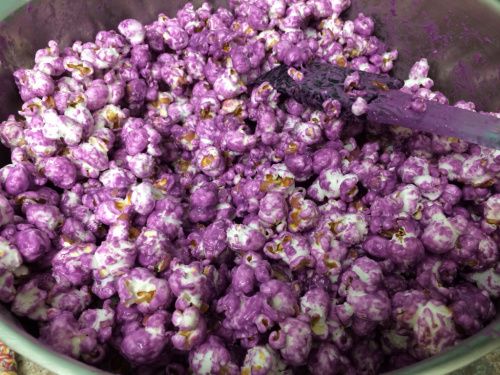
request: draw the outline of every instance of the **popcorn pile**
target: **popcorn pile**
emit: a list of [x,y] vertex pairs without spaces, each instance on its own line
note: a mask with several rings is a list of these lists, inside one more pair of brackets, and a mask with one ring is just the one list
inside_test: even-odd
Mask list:
[[[500,152],[449,138],[362,122],[364,102],[347,109],[331,99],[320,112],[280,96],[267,82],[253,88],[251,82],[280,63],[297,68],[312,58],[373,73],[389,72],[398,54],[373,35],[374,20],[360,13],[353,21],[339,18],[351,0],[231,0],[229,10],[186,4],[173,19],[162,14],[149,26],[132,19],[121,21],[117,31],[100,31],[94,41],[60,48],[54,40],[36,54],[34,68],[17,70],[14,76],[24,103],[18,114],[0,125],[1,142],[11,150],[12,163],[0,169],[0,299],[15,314],[38,322],[40,340],[62,353],[97,365],[116,349],[138,372],[142,365],[172,373],[265,375],[298,373],[371,374],[404,366],[435,354],[478,331],[496,315],[492,301],[500,296],[498,245],[500,241]],[[414,65],[403,89],[421,98],[447,103],[445,95],[432,90],[426,59]],[[340,117],[342,110],[352,110],[359,119]],[[473,103],[460,102],[455,105],[473,111]],[[347,90],[357,78],[353,75],[346,84]]]

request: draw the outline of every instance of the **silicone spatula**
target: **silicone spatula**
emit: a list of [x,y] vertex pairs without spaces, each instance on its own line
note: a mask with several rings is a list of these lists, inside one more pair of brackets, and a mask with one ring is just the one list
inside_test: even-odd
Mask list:
[[346,77],[353,73],[353,70],[318,61],[314,61],[295,70],[283,65],[277,67],[264,74],[257,80],[256,85],[267,81],[281,94],[292,98],[301,103],[320,109],[326,99],[336,99],[341,103],[344,114],[351,114],[350,109],[356,97],[361,96],[367,101],[368,105],[365,116],[369,121],[392,125],[398,125],[420,131],[424,131],[444,136],[460,138],[466,141],[486,146],[491,148],[500,149],[500,118],[490,115],[471,111],[432,101],[419,99],[420,106],[415,106],[416,98],[412,95],[399,90],[404,83],[387,75],[370,73],[359,71],[359,83],[354,87],[346,89],[344,84]]

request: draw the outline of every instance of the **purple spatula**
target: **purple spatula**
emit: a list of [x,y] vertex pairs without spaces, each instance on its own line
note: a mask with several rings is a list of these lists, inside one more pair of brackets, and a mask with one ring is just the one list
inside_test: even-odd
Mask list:
[[404,126],[415,130],[424,131],[450,137],[454,137],[496,149],[500,149],[500,119],[490,115],[470,111],[432,101],[422,100],[418,101],[411,95],[398,90],[402,87],[402,82],[389,76],[358,71],[359,79],[354,87],[345,88],[345,79],[355,71],[329,64],[315,61],[308,64],[299,69],[299,73],[282,64],[261,76],[255,84],[268,82],[281,94],[293,98],[299,102],[320,109],[326,99],[336,99],[340,102],[345,113],[350,113],[350,109],[356,98],[360,95],[367,103],[366,118],[370,121],[386,124]]

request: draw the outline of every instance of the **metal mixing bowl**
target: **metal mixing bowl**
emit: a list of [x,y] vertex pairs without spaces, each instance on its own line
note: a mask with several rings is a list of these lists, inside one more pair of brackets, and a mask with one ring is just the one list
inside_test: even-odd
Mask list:
[[[427,57],[431,64],[431,75],[440,90],[444,92],[453,100],[464,99],[474,101],[481,110],[500,111],[500,3],[496,0],[471,0],[449,1],[423,0],[352,0],[353,4],[348,13],[352,15],[361,11],[375,18],[377,33],[389,46],[397,48],[401,52],[394,71],[398,77],[405,78],[412,63],[421,57]],[[0,0],[0,59],[0,120],[4,120],[9,113],[15,113],[20,103],[11,72],[19,67],[31,67],[35,51],[46,46],[48,40],[53,39],[67,45],[76,39],[91,40],[98,30],[114,28],[121,19],[133,17],[145,22],[151,22],[160,11],[172,16],[187,1],[143,0]],[[105,373],[59,354],[41,344],[26,332],[8,312],[0,306],[0,339],[17,352],[60,375],[99,374]],[[439,355],[392,373],[397,374],[444,374],[466,365],[500,346],[500,318],[498,314],[494,322],[477,334]],[[9,161],[9,152],[5,149],[0,149],[0,166]],[[225,5],[226,1],[216,0],[210,2],[218,6]],[[200,1],[194,0],[195,5],[199,5]]]

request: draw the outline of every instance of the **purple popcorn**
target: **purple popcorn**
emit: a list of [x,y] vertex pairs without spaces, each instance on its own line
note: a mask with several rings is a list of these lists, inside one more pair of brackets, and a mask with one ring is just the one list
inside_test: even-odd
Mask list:
[[50,188],[46,187],[42,187],[34,191],[28,191],[24,193],[18,195],[15,200],[15,203],[21,206],[21,210],[25,214],[29,206],[36,205],[41,205],[48,204],[52,206],[58,206],[60,201],[59,194],[54,190]]
[[253,269],[256,280],[262,283],[271,280],[270,272],[271,274],[271,268],[269,262],[263,258],[260,254],[253,252],[248,252],[240,259],[240,263],[243,263]]
[[378,372],[383,360],[383,356],[380,349],[379,345],[376,341],[372,340],[365,340],[359,342],[352,350],[351,359],[352,357],[352,364],[356,369],[357,372],[361,374],[370,374]]
[[78,243],[76,244],[70,244],[59,251],[52,260],[52,274],[56,280],[58,282],[63,284],[68,282],[76,286],[85,284],[91,280],[91,265],[94,252],[95,254],[96,246],[92,243]]
[[318,178],[308,189],[308,194],[317,201],[321,202],[326,198],[330,199],[335,198],[341,198],[348,201],[352,199],[352,197],[356,195],[358,190],[356,185],[358,181],[358,176],[354,174],[344,174],[338,169],[327,168],[329,169],[322,170]]
[[220,299],[217,303],[216,309],[218,313],[223,313],[225,317],[222,323],[222,328],[227,330],[233,338],[240,340],[242,347],[249,348],[255,346],[259,323],[270,325],[271,319],[267,318],[262,319],[261,313],[263,298],[259,295],[255,295],[250,297],[244,296],[239,296],[235,293],[230,292]]
[[30,152],[30,157],[33,159],[37,159],[43,157],[53,156],[60,148],[59,144],[54,140],[46,138],[43,134],[41,129],[32,129],[28,129],[24,132],[26,144],[28,145]]
[[365,216],[361,213],[351,213],[343,214],[336,211],[334,211],[327,216],[323,218],[321,226],[326,230],[330,230],[338,240],[348,245],[353,245],[363,241],[368,232],[367,224]]
[[342,261],[346,258],[348,250],[346,246],[335,239],[334,234],[329,230],[321,231],[314,232],[310,241],[311,243],[311,253],[315,260],[315,269],[318,275],[326,275],[332,283],[336,283],[342,271]]
[[71,77],[77,81],[82,82],[87,79],[93,76],[94,72],[93,64],[80,58],[76,56],[66,56],[63,60],[63,65],[65,70],[71,74]]
[[272,373],[280,373],[285,372],[286,366],[276,352],[271,347],[267,346],[256,346],[248,350],[241,369],[241,375],[264,375]]
[[203,343],[190,352],[189,359],[190,367],[195,375],[214,375],[223,372],[230,375],[234,375],[239,374],[239,369],[237,365],[232,362],[230,353],[224,346],[219,338],[215,336],[211,336]]
[[133,45],[137,45],[143,43],[145,36],[145,30],[143,26],[139,21],[132,19],[126,19],[121,22],[118,26],[119,32]]
[[[364,288],[372,290],[378,289],[378,287],[382,281],[383,275],[380,265],[378,263],[367,257],[360,257],[355,260],[351,268],[352,276],[359,280],[364,287]],[[352,279],[351,275],[349,275],[349,279]],[[350,284],[353,281],[349,281]]]
[[278,226],[286,221],[287,217],[288,209],[287,203],[285,199],[281,193],[270,192],[260,201],[259,206],[259,211],[258,215],[263,225],[268,226]]
[[144,80],[136,78],[129,81],[126,86],[126,100],[130,103],[131,109],[134,105],[141,106],[146,98],[148,88],[146,83]]
[[210,291],[207,291],[213,296],[221,296],[226,289],[228,288],[229,284],[230,274],[228,265],[222,265],[218,268],[213,265],[208,265],[204,267],[203,272],[207,277],[209,282]]
[[336,346],[330,343],[321,343],[317,349],[313,351],[311,355],[312,357],[309,363],[309,371],[312,373],[319,374],[321,373],[334,375],[342,372],[343,365],[345,360],[340,352],[336,347]]
[[419,358],[425,358],[455,343],[457,336],[453,320],[453,315],[450,309],[440,301],[434,300],[427,300],[422,292],[412,291],[406,291],[408,292],[398,293],[393,297],[393,313],[397,318],[397,324],[411,332],[413,341],[415,345],[413,354]]
[[452,312],[445,306],[440,303],[434,303],[430,301],[419,309],[413,328],[414,338],[418,346],[415,350],[415,355],[420,358],[436,354],[446,347],[453,345],[457,339],[457,335],[452,318]]
[[328,294],[325,290],[317,288],[318,289],[312,289],[305,293],[300,302],[301,309],[301,313],[310,317],[311,321],[311,329],[313,335],[322,339],[326,339],[328,336],[328,327],[326,323],[329,315],[330,303],[330,298]]
[[197,166],[201,171],[207,175],[212,177],[216,177],[223,173],[225,166],[224,160],[221,155],[219,150],[215,147],[211,146],[208,146],[198,150],[196,154],[196,162]]
[[443,261],[438,258],[432,257],[428,257],[420,264],[417,270],[418,274],[416,280],[421,287],[433,292],[432,295],[440,300],[444,296],[449,296],[450,292],[449,285],[451,285],[455,279],[458,266],[454,261],[449,260]]
[[162,192],[161,188],[169,182],[165,178],[163,182],[159,182],[155,185],[161,189],[158,189],[149,182],[143,182],[132,186],[130,196],[130,202],[134,210],[138,213],[142,215],[148,215],[153,210],[156,203],[157,198],[162,197]]
[[398,332],[394,329],[383,330],[381,340],[382,350],[386,353],[402,354],[408,350],[409,336]]
[[1,123],[0,132],[0,140],[6,147],[13,148],[21,146],[26,142],[23,132],[24,128],[24,123],[17,121],[13,115],[10,115],[7,120]]
[[382,290],[380,290],[373,292],[365,292],[360,284],[354,284],[349,290],[347,296],[347,303],[349,303],[354,312],[355,316],[361,319],[376,322],[381,322],[387,320],[390,314],[390,300],[386,292]]
[[[311,155],[307,153],[294,153],[291,155],[287,155],[285,158],[285,163],[287,167],[295,176],[297,181],[304,181],[311,177],[313,168]],[[303,132],[298,136],[301,145],[311,145],[318,140],[317,136],[322,133],[318,131],[319,127],[315,125],[311,126],[307,125],[303,127],[296,130]]]
[[145,150],[147,146],[147,133],[144,127],[144,123],[141,119],[137,118],[128,118],[124,124],[121,130],[121,136],[124,141],[127,154],[133,156],[138,154]]
[[189,217],[192,222],[205,222],[213,219],[216,213],[215,209],[218,199],[218,189],[216,185],[211,183],[203,182],[200,183],[193,186],[190,202],[191,206],[190,208]]
[[231,285],[233,290],[236,292],[240,292],[246,294],[248,294],[253,291],[255,284],[255,277],[254,270],[249,266],[244,263],[233,269],[232,277],[232,281]]
[[478,270],[487,268],[496,264],[498,257],[498,246],[493,239],[475,226],[469,224],[467,227],[467,231],[460,236],[457,241],[458,246],[457,246],[449,253],[451,258],[458,262],[458,263],[469,267],[474,270]]
[[[262,191],[262,183],[259,184],[259,181],[255,179],[245,179],[236,185],[231,191],[231,195],[233,203],[236,207],[236,213],[239,217],[243,213],[249,213],[253,214],[258,212],[259,206],[259,200],[264,197],[264,191]],[[251,219],[244,224],[250,224],[250,222],[256,222],[252,225],[256,225],[257,219],[256,217],[250,217]]]
[[301,320],[294,318],[287,318],[286,320],[280,323],[280,330],[272,332],[269,338],[269,345],[280,352],[285,362],[293,366],[297,366],[305,364],[312,345],[312,333],[308,324]]
[[447,218],[440,209],[436,209],[430,218],[430,220],[424,230],[421,238],[422,242],[428,251],[438,254],[446,253],[454,247],[462,230],[465,230],[465,226],[461,228],[460,223],[455,220]]
[[352,105],[351,110],[353,114],[353,115],[358,117],[363,115],[367,112],[368,106],[368,104],[365,99],[361,97],[357,97],[353,104]]
[[240,224],[233,224],[229,226],[226,233],[228,246],[233,250],[239,252],[258,251],[263,248],[266,240],[259,224],[253,221],[250,225]]
[[51,95],[54,91],[54,82],[50,76],[42,71],[25,69],[21,69],[14,72],[15,81],[24,102],[36,97],[42,97]]
[[[178,94],[181,95],[184,91],[185,86],[192,82],[189,81],[191,77],[187,76],[184,68],[184,64],[178,60],[172,59],[165,59],[166,61],[161,65],[160,72],[161,77],[165,83],[169,85],[172,89],[174,94]],[[164,56],[170,56],[168,55],[161,55]]]
[[[241,153],[245,152],[252,149],[256,145],[257,141],[256,136],[247,134],[242,128],[235,131],[230,131],[225,134],[223,142],[224,148],[230,151]],[[224,105],[227,101],[223,102],[223,110],[228,110]],[[234,110],[237,111],[238,109]]]
[[[132,47],[130,60],[133,65],[139,69],[147,68],[148,64],[151,60],[151,53],[147,44],[137,44]],[[146,74],[142,74],[143,76]]]
[[195,307],[190,307],[182,311],[176,310],[172,316],[172,324],[180,330],[171,338],[173,346],[178,350],[189,351],[194,347],[204,342],[207,332],[205,320],[202,316],[199,310]]
[[500,273],[497,267],[493,267],[487,269],[484,271],[475,272],[467,275],[466,276],[470,281],[476,283],[477,287],[482,290],[487,292],[489,296],[493,298],[497,298],[500,294]]
[[282,232],[280,235],[274,238],[264,246],[264,252],[270,259],[279,259],[285,262],[293,270],[298,270],[307,267],[314,267],[314,258],[311,256],[309,243],[306,238],[300,235],[287,232]]
[[70,216],[70,213],[82,204],[81,199],[82,194],[81,193],[82,186],[77,184],[73,188],[72,190],[67,190],[62,194],[61,199],[61,205],[60,203],[61,212],[66,216]]
[[41,341],[49,345],[57,351],[61,353],[75,358],[86,357],[90,358],[97,356],[98,346],[94,330],[79,329],[78,323],[70,312],[62,312],[43,326],[40,330]]
[[300,193],[294,193],[289,199],[291,210],[288,216],[288,227],[290,231],[295,232],[301,232],[306,231],[313,228],[318,221],[319,217],[319,213],[318,209],[316,205],[312,200],[304,199],[304,195]]
[[35,55],[35,70],[40,71],[48,75],[53,76],[59,76],[64,73],[63,61],[60,52],[61,52],[58,43],[52,40],[48,42],[48,47],[43,49],[38,50]]
[[237,72],[233,69],[226,69],[218,77],[213,84],[216,95],[219,100],[230,99],[237,97],[245,91],[246,87],[244,83],[239,76]]
[[127,273],[129,269],[133,266],[135,262],[137,249],[132,242],[122,239],[112,239],[114,240],[105,241],[97,248],[93,256],[91,265],[93,273],[94,281],[93,292],[103,299],[108,298],[113,295],[116,291],[114,283],[121,276]]
[[175,305],[177,309],[182,311],[191,306],[193,306],[205,312],[208,307],[207,302],[211,293],[210,286],[207,282],[207,277],[203,272],[204,270],[199,262],[194,262],[190,264],[180,264],[175,258],[170,267],[171,271],[172,271],[168,279],[171,292],[177,297],[178,297]]
[[46,303],[47,295],[47,291],[39,287],[39,280],[35,279],[32,279],[20,287],[17,288],[17,292],[12,303],[11,309],[13,313],[19,316],[26,316],[33,320],[45,321],[55,313],[54,309],[49,308]]
[[138,178],[142,178],[142,179],[146,178],[151,177],[154,172],[155,162],[154,158],[150,155],[144,153],[140,153],[133,156],[127,156],[126,161],[127,159],[127,165],[131,172]]
[[113,327],[115,323],[115,313],[108,300],[101,309],[88,309],[82,312],[78,320],[79,325],[81,329],[85,330],[89,329],[93,329],[97,334],[97,338],[101,343],[105,343],[111,338],[112,332]]
[[260,285],[260,293],[265,299],[263,306],[263,313],[273,321],[279,322],[289,317],[296,315],[299,308],[296,294],[291,285],[279,280],[273,279],[266,282]]
[[[227,9],[187,3],[174,15],[161,14],[149,25],[130,18],[119,22],[117,30],[100,31],[92,42],[77,41],[63,49],[54,40],[36,53],[32,69],[19,69],[13,74],[23,103],[18,112],[0,124],[0,141],[10,149],[11,163],[0,169],[0,298],[13,313],[38,322],[40,339],[60,352],[92,364],[108,363],[110,347],[135,370],[201,374],[270,374],[299,372],[343,374],[369,374],[392,370],[436,354],[483,328],[495,317],[494,305],[500,294],[498,250],[500,152],[460,140],[371,123],[365,117],[369,99],[362,95],[359,72],[390,73],[399,55],[376,36],[374,20],[361,12],[350,19],[341,15],[350,5],[350,0],[230,0]],[[316,59],[353,70],[341,87],[354,98],[352,107],[345,108],[336,100],[327,99],[320,108],[310,108],[292,97],[284,98],[266,82],[253,86],[261,75],[283,63],[293,80],[302,80],[301,64]],[[427,100],[449,103],[445,95],[434,90],[426,58],[413,65],[401,91],[413,95],[412,109],[422,110]],[[473,102],[458,101],[454,106],[476,112]],[[354,122],[341,116],[345,111],[358,118]]]
[[117,290],[121,302],[128,306],[137,305],[139,311],[144,314],[151,313],[164,308],[168,305],[171,299],[170,289],[166,280],[157,278],[149,271],[143,268],[134,268],[126,274],[120,277],[117,282]]
[[167,236],[171,240],[175,239],[182,231],[182,226],[183,208],[175,198],[167,196],[157,202],[154,210],[147,219],[147,227],[158,230]]
[[373,33],[374,29],[374,24],[373,20],[369,17],[366,16],[362,13],[358,14],[358,15],[354,21],[354,32],[360,35],[365,36],[369,36]]
[[495,316],[495,310],[493,305],[489,298],[487,293],[476,288],[469,284],[464,284],[452,289],[452,299],[453,301],[450,307],[453,314],[453,319],[456,326],[461,328],[466,334],[473,334],[483,327],[485,321],[487,321]]
[[276,192],[285,194],[287,197],[292,192],[295,187],[295,181],[294,176],[288,169],[285,164],[279,163],[280,164],[275,164],[270,167],[265,169],[262,176],[262,181],[260,185],[260,190],[264,192]]
[[137,260],[140,265],[147,268],[152,271],[161,272],[168,268],[171,260],[172,260],[173,246],[166,236],[154,229],[145,228],[140,234],[136,242],[138,252],[138,256]]
[[189,36],[183,28],[179,24],[176,19],[171,19],[166,22],[165,29],[163,34],[163,38],[166,44],[172,49],[176,51],[186,48],[189,42]]
[[108,147],[105,141],[97,137],[91,137],[88,142],[80,144],[80,145],[70,150],[69,158],[77,167],[80,174],[88,178],[97,178],[100,172],[106,170],[109,164],[109,160],[107,155]]
[[31,184],[31,177],[30,172],[25,165],[21,164],[11,164],[4,167],[0,170],[0,179],[2,183],[4,190],[9,194],[14,196],[23,193],[28,190]]
[[39,229],[50,235],[53,235],[54,231],[59,228],[62,224],[63,220],[63,216],[57,207],[49,204],[44,205],[40,204],[30,204],[26,209],[26,218],[29,223],[35,226]]
[[108,84],[108,100],[109,104],[114,105],[118,105],[125,95],[125,89],[126,87],[125,82],[119,79],[114,80],[109,83]]
[[77,176],[76,168],[72,162],[68,158],[64,157],[52,157],[46,159],[42,162],[44,175],[55,185],[61,188],[65,189],[69,189],[75,184]]
[[198,253],[197,257],[201,259],[206,259],[211,260],[215,259],[221,255],[227,247],[226,233],[227,227],[227,222],[223,220],[217,220],[208,226],[203,232],[201,239],[201,243],[199,244]]
[[90,290],[88,286],[84,286],[80,289],[70,288],[57,284],[50,292],[47,299],[47,303],[54,308],[60,311],[69,311],[75,316],[79,314],[90,304],[91,300]]
[[122,189],[127,188],[132,185],[135,181],[135,176],[129,171],[122,168],[117,167],[113,167],[100,174],[99,180],[103,185],[104,187],[112,189]]
[[10,203],[5,197],[3,194],[0,194],[0,226],[4,226],[5,224],[12,223],[13,219],[14,211]]
[[4,303],[8,303],[12,302],[15,298],[16,294],[16,288],[14,284],[15,277],[13,273],[9,271],[4,269],[0,269],[0,301]]
[[339,288],[339,295],[346,295],[346,304],[341,308],[344,310],[349,309],[355,317],[366,321],[381,322],[388,319],[391,311],[391,307],[390,300],[386,291],[382,289],[382,271],[376,262],[366,257],[359,257],[353,264],[350,270],[343,273],[341,284]]
[[[95,129],[94,126],[94,120],[93,116],[91,112],[87,107],[83,97],[80,93],[75,99],[67,103],[68,105],[64,110],[64,114],[65,118],[69,119],[75,122],[77,124],[69,124],[77,127],[77,131],[79,131],[79,127],[81,127],[82,137],[87,138],[92,134]],[[65,139],[71,140],[68,134]],[[62,107],[59,111],[63,112]],[[71,128],[67,130],[70,132]]]
[[406,90],[412,91],[416,91],[420,87],[431,88],[434,84],[432,79],[428,78],[429,66],[427,59],[423,58],[414,64],[411,69],[409,75],[409,79],[405,81],[404,86]]
[[484,204],[484,213],[485,219],[488,224],[496,225],[500,225],[500,194],[495,194],[488,198]]
[[50,240],[48,236],[44,231],[28,226],[20,230],[16,233],[15,238],[15,242],[19,251],[26,262],[34,262],[40,259],[44,254],[48,253],[51,249],[51,245]]
[[21,254],[16,247],[3,237],[0,236],[0,271],[9,271],[13,272],[23,264]]
[[104,107],[108,103],[109,91],[108,85],[102,80],[94,80],[86,90],[85,93],[86,101],[86,105],[89,110],[94,111],[98,110]]
[[199,19],[197,12],[194,8],[193,4],[187,2],[177,13],[176,17],[179,23],[180,27],[184,28],[190,35],[194,33],[200,32],[203,27]]
[[424,256],[424,247],[422,243],[418,238],[420,232],[416,224],[411,221],[400,221],[400,226],[398,230],[389,230],[383,232],[383,236],[390,237],[389,243],[387,245],[390,250],[390,258],[393,262],[406,268],[407,268],[419,262]]

